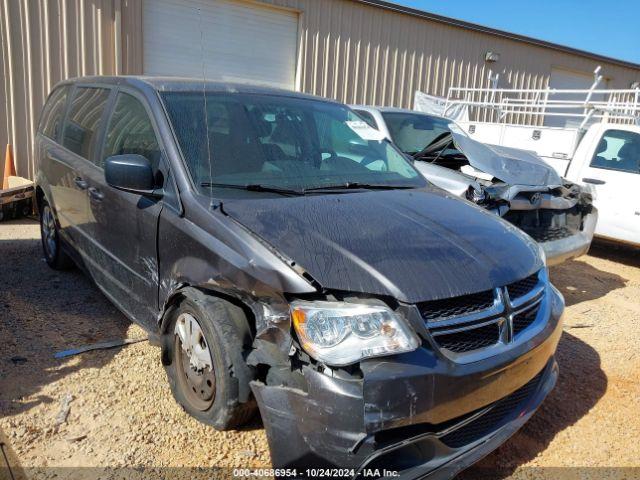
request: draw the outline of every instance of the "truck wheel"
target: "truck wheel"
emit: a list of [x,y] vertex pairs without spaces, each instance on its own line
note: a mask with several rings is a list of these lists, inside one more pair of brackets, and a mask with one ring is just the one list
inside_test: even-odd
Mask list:
[[176,308],[167,313],[172,316],[163,343],[168,353],[165,367],[174,398],[193,417],[220,430],[236,429],[251,419],[258,408],[250,392],[249,383],[253,377],[253,372],[243,359],[243,351],[250,348],[252,340],[249,325],[242,309],[221,299],[207,295],[195,289],[188,289],[187,295]]
[[56,220],[52,209],[46,200],[43,199],[42,202],[40,218],[40,227],[42,244],[44,256],[47,263],[50,267],[56,270],[64,270],[73,267],[73,262],[63,249]]

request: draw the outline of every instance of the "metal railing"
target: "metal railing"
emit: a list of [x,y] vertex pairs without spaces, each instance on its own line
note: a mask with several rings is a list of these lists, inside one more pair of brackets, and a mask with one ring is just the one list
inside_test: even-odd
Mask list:
[[509,123],[540,126],[544,124],[546,119],[557,117],[574,120],[579,129],[583,129],[590,123],[599,122],[633,124],[640,125],[640,88],[632,89],[596,89],[602,79],[597,68],[595,72],[594,85],[589,89],[513,89],[450,87],[444,109],[445,116],[454,109],[464,108],[468,109],[469,118],[475,121],[484,121],[500,123]]

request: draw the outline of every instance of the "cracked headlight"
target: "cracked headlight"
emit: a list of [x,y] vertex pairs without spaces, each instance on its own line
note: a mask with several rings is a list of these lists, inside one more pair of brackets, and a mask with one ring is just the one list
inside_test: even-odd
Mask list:
[[416,335],[401,318],[386,306],[323,301],[294,301],[291,305],[291,315],[294,327],[304,349],[312,358],[330,365],[344,366],[366,358],[388,355],[416,350],[420,343]]

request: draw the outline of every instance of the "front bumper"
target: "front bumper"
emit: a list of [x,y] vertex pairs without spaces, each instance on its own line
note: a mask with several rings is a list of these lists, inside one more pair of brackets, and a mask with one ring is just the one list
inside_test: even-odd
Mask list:
[[450,477],[492,451],[524,424],[555,384],[557,371],[554,355],[561,333],[562,297],[554,288],[549,287],[552,298],[548,322],[535,335],[497,355],[467,364],[457,363],[426,347],[407,354],[361,362],[362,378],[354,378],[303,366],[303,372],[307,385],[304,390],[280,385],[272,386],[254,382],[252,388],[258,402],[268,437],[273,466],[277,468],[295,468],[300,477],[311,476],[305,469],[335,467],[351,469],[354,476],[361,469],[376,468],[396,471],[404,478],[419,478],[430,475],[440,478]]
[[594,236],[598,215],[597,211],[594,207],[591,213],[585,216],[583,222],[583,229],[579,232],[569,237],[540,243],[545,253],[547,261],[547,266],[553,266],[583,255],[587,253],[589,249]]

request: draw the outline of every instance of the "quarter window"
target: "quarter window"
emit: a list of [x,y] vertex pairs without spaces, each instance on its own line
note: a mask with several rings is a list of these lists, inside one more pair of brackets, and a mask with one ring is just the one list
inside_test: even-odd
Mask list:
[[362,110],[353,110],[368,124],[373,128],[378,129],[377,125],[373,116],[370,112]]
[[125,93],[119,93],[116,102],[107,130],[105,145],[100,166],[102,167],[105,158],[115,155],[136,154],[146,157],[151,163],[155,172],[158,168],[161,154],[158,142],[151,121],[143,104],[133,96]]
[[62,142],[63,146],[84,158],[90,160],[96,144],[99,131],[100,121],[104,112],[110,92],[108,89],[88,87],[80,87],[75,90],[72,100],[69,113],[65,122]]
[[44,135],[52,139],[57,140],[61,130],[65,111],[67,96],[69,90],[69,86],[62,86],[52,92],[44,108],[41,119],[39,131]]
[[607,130],[599,143],[590,165],[592,167],[640,174],[640,135],[634,132],[621,130]]

